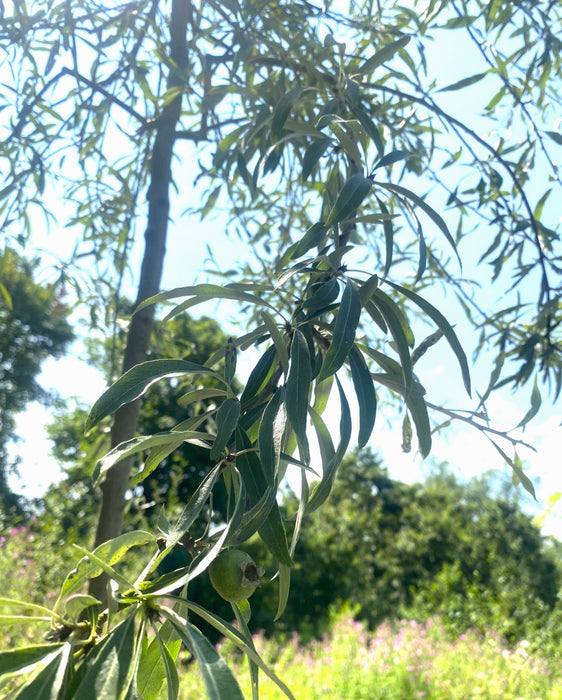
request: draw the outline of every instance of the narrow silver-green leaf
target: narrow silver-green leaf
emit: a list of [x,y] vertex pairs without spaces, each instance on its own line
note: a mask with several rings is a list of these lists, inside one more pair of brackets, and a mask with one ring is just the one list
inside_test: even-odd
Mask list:
[[278,608],[274,620],[278,620],[282,615],[285,610],[288,600],[290,588],[291,568],[283,564],[279,564],[279,593]]
[[216,414],[217,432],[210,454],[211,461],[215,461],[220,457],[228,443],[239,421],[241,412],[241,406],[240,401],[236,398],[228,398],[220,406]]
[[357,209],[368,195],[372,186],[372,180],[361,173],[355,173],[344,185],[335,202],[327,218],[325,224],[328,228],[350,217]]
[[410,36],[406,35],[401,37],[397,40],[388,44],[377,51],[376,51],[374,55],[368,59],[360,66],[359,71],[360,75],[368,75],[377,67],[381,65],[385,62],[391,59],[394,55],[408,44],[411,38]]
[[461,345],[453,328],[442,313],[426,300],[410,290],[387,280],[386,282],[392,287],[418,305],[434,322],[443,333],[455,355],[459,364],[464,384],[468,394],[471,395],[471,387],[470,372],[466,355]]
[[352,280],[347,280],[335,321],[331,342],[318,377],[318,381],[322,381],[339,370],[345,361],[353,345],[361,313],[361,300],[356,287]]
[[284,402],[285,396],[285,388],[281,387],[273,396],[265,410],[259,427],[258,442],[261,462],[268,485],[273,485],[276,481],[277,474],[281,450],[281,446],[287,420],[286,409]]
[[317,222],[310,226],[303,235],[292,252],[291,259],[297,259],[303,256],[311,249],[320,245],[326,238],[327,232],[329,227],[322,222]]
[[348,358],[352,379],[358,403],[360,420],[359,421],[358,444],[359,448],[364,447],[367,443],[370,437],[375,423],[377,402],[373,380],[362,353],[355,345],[351,349]]
[[135,614],[131,612],[126,619],[114,628],[95,650],[92,662],[88,664],[88,668],[75,692],[75,697],[81,700],[115,700],[122,697],[127,690],[131,681],[129,671],[134,657],[135,635]]
[[373,184],[405,197],[409,199],[422,209],[434,222],[442,232],[454,251],[459,264],[462,269],[462,263],[456,245],[455,241],[442,217],[421,198],[411,191],[404,187],[391,183],[375,181]]
[[306,181],[325,152],[334,142],[332,138],[327,137],[325,138],[314,141],[306,150],[303,157],[302,168],[302,177],[303,181]]
[[183,360],[167,359],[161,359],[144,362],[135,366],[123,374],[113,385],[109,387],[95,403],[91,409],[86,421],[85,430],[87,432],[102,420],[123,405],[133,401],[143,395],[154,382],[166,377],[182,376],[188,374],[204,374],[211,375],[223,382],[225,381],[221,375],[205,366]]
[[289,358],[287,346],[287,340],[280,330],[278,325],[274,317],[266,311],[262,311],[262,317],[273,342],[282,368],[285,375],[288,373],[289,365]]
[[229,667],[219,654],[215,648],[194,625],[186,621],[184,625],[180,624],[176,618],[168,615],[168,618],[189,650],[197,660],[205,685],[209,700],[244,700],[241,690]]
[[155,542],[155,538],[152,533],[136,530],[121,535],[100,545],[91,553],[86,551],[84,556],[78,563],[76,568],[67,575],[54,609],[56,610],[61,601],[73,593],[81,590],[84,582],[101,574],[103,570],[89,555],[94,555],[99,559],[108,564],[113,565],[122,559],[132,547],[141,546]]
[[0,652],[0,676],[15,673],[33,665],[41,661],[61,648],[63,644],[44,644],[18,648],[6,651]]
[[541,394],[537,382],[537,377],[535,376],[534,380],[533,389],[531,395],[531,405],[528,411],[523,418],[518,424],[515,428],[523,427],[533,419],[540,409],[542,401]]
[[459,90],[474,84],[480,81],[488,75],[488,72],[482,72],[462,79],[437,91],[441,92],[454,91]]
[[52,660],[30,681],[10,695],[10,700],[52,700],[58,696],[57,679],[59,675],[59,668],[63,658],[62,649],[60,649]]
[[290,367],[286,384],[286,405],[288,417],[297,438],[301,459],[308,463],[310,459],[310,452],[306,433],[310,386],[312,381],[312,375],[308,345],[304,335],[300,330],[296,329],[293,335],[290,358]]
[[351,437],[352,426],[351,415],[348,402],[340,382],[336,375],[336,381],[338,389],[341,409],[340,428],[340,441],[337,449],[333,457],[323,470],[322,479],[314,491],[307,505],[306,512],[308,513],[312,512],[325,502],[329,495],[335,478],[337,469],[341,463],[347,451]]

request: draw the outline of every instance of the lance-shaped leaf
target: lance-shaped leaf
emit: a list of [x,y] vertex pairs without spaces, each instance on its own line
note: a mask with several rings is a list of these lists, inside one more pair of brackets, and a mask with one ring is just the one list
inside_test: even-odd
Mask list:
[[225,348],[225,359],[224,372],[225,380],[229,385],[232,381],[236,372],[237,358],[237,351],[236,346],[232,338],[229,338]]
[[63,660],[62,648],[33,679],[19,688],[9,696],[11,700],[50,700],[57,697],[59,690],[57,680],[59,676],[59,667]]
[[[99,545],[92,553],[98,558],[109,565],[113,565],[122,559],[132,547],[139,546],[156,542],[153,534],[143,531],[131,531]],[[99,565],[88,556],[84,556],[80,561],[75,569],[69,573],[62,587],[58,600],[54,607],[55,610],[62,600],[71,594],[81,589],[85,581],[100,575],[103,570]]]
[[44,660],[51,655],[56,654],[63,644],[58,643],[56,644],[44,644],[18,648],[7,651],[0,652],[0,676],[15,673],[26,669],[31,670],[31,667]]
[[202,374],[211,375],[224,383],[223,377],[218,373],[202,365],[182,360],[166,359],[149,361],[136,365],[125,373],[110,387],[106,390],[93,406],[86,421],[85,428],[86,433],[105,417],[111,414],[121,406],[133,401],[143,395],[153,383],[163,378],[193,374]]
[[352,216],[370,192],[373,183],[371,179],[365,176],[361,173],[356,173],[345,183],[334,204],[329,214],[325,223],[326,227],[330,227]]
[[392,58],[394,55],[408,44],[411,38],[410,36],[406,35],[395,41],[388,44],[377,51],[372,57],[368,59],[360,66],[359,71],[361,75],[368,75],[376,68]]
[[337,279],[333,278],[316,287],[316,289],[313,295],[304,300],[302,306],[309,314],[326,309],[328,307],[337,299],[340,289]]
[[325,138],[314,141],[306,150],[303,157],[302,168],[302,178],[305,182],[312,172],[319,161],[329,147],[334,143],[333,139],[329,137],[325,137]]
[[451,325],[442,313],[426,300],[412,291],[397,284],[386,281],[389,285],[418,305],[434,322],[442,332],[458,360],[464,384],[468,394],[471,395],[471,389],[470,372],[466,355]]
[[318,378],[319,382],[334,374],[344,363],[353,345],[354,340],[361,313],[361,302],[359,294],[355,285],[351,280],[347,280],[338,311],[335,319],[333,332],[330,346],[327,352]]
[[454,240],[445,222],[441,216],[421,198],[411,191],[399,185],[375,181],[374,184],[390,191],[396,194],[404,196],[422,209],[434,222],[442,232],[454,251],[460,266],[462,268],[461,260]]
[[[284,693],[291,700],[295,700],[294,696],[288,688],[281,680],[267,665],[255,650],[251,639],[246,639],[242,633],[230,624],[211,612],[189,600],[178,599],[190,610],[217,630],[223,636],[230,640],[244,652],[248,658],[258,666]],[[162,608],[162,613],[166,615],[172,612],[165,608]],[[178,624],[183,624],[186,622],[177,616]]]
[[[373,304],[377,307],[383,316],[385,321],[389,328],[396,345],[396,349],[399,355],[406,388],[407,392],[412,382],[412,365],[409,350],[409,344],[413,344],[413,333],[411,336],[411,343],[408,342],[410,338],[408,336],[405,327],[405,319],[400,309],[389,296],[377,288],[373,293],[371,300]],[[406,324],[408,330],[410,326]]]
[[312,496],[307,505],[306,512],[308,513],[312,512],[325,502],[329,495],[335,478],[336,472],[347,451],[351,437],[352,424],[349,406],[343,389],[337,377],[336,379],[340,400],[341,413],[340,424],[340,442],[335,453],[330,461],[323,469],[322,479],[320,483],[314,491]]
[[290,590],[291,568],[283,564],[279,564],[279,595],[278,608],[274,620],[276,621],[281,618],[286,607],[288,600]]
[[189,622],[181,619],[170,610],[162,609],[162,611],[173,626],[176,632],[198,663],[205,685],[209,700],[244,700],[242,693],[237,682],[225,661],[220,656],[216,649],[196,627]]
[[[133,455],[155,447],[160,448],[166,446],[170,447],[171,451],[185,441],[204,445],[203,440],[209,440],[210,434],[192,430],[182,431],[172,431],[153,435],[139,436],[126,441],[118,445],[109,452],[97,462],[92,473],[92,480],[96,485],[104,475],[113,465],[126,458]],[[132,477],[136,483],[139,479],[138,473]]]
[[217,433],[210,454],[211,461],[216,461],[223,452],[237,425],[240,417],[241,407],[239,400],[235,398],[229,398],[224,401],[219,408],[216,415]]
[[353,383],[358,402],[360,419],[359,422],[358,445],[360,448],[366,445],[371,435],[375,423],[377,400],[373,380],[362,353],[354,344],[349,354],[348,359]]
[[318,246],[326,239],[326,235],[329,227],[322,222],[317,222],[308,228],[292,252],[291,259],[297,259],[303,256],[311,249]]
[[285,395],[285,388],[281,387],[273,396],[265,410],[262,419],[260,423],[258,441],[260,454],[260,459],[262,466],[268,485],[275,483],[277,474],[281,450],[281,444],[287,421],[286,408],[284,403]]
[[[252,448],[252,444],[245,432],[238,427],[236,434],[236,448],[237,452],[236,465],[241,474],[248,493],[250,506],[257,504],[270,489],[268,482],[259,458]],[[270,509],[266,518],[258,529],[259,535],[270,552],[279,562],[292,567],[293,562],[289,552],[285,529],[277,502],[268,498],[266,502]]]
[[294,333],[291,346],[290,367],[286,385],[286,405],[288,417],[297,438],[301,459],[308,463],[310,459],[309,447],[306,432],[310,385],[312,381],[312,375],[308,345],[304,334],[297,328]]
[[[167,315],[167,319],[178,314],[185,309],[213,299],[229,299],[269,307],[276,311],[270,304],[258,295],[264,289],[264,285],[245,285],[243,289],[239,285],[233,284],[223,286],[205,283],[198,285],[176,288],[153,296],[143,301],[136,307],[135,313],[147,306],[175,298],[188,296],[192,298],[176,307]],[[248,289],[252,289],[256,293],[250,293]]]
[[132,680],[129,673],[134,656],[135,636],[135,614],[131,613],[126,619],[113,629],[95,650],[92,662],[88,664],[87,670],[78,686],[75,690],[74,697],[84,700],[99,700],[103,698],[119,698],[123,697]]
[[405,387],[403,376],[394,373],[390,374],[373,373],[372,376],[375,381],[404,396],[407,407],[414,421],[420,454],[424,458],[430,453],[432,443],[431,432],[431,428],[426,404],[424,399],[425,391],[424,387],[417,381],[413,380],[408,388]]
[[289,365],[289,358],[287,346],[287,340],[280,330],[276,321],[273,316],[266,311],[262,311],[262,317],[273,342],[282,368],[285,375],[288,373]]
[[275,346],[271,345],[264,353],[252,370],[249,377],[240,399],[243,408],[262,390],[265,384],[273,372],[277,355]]

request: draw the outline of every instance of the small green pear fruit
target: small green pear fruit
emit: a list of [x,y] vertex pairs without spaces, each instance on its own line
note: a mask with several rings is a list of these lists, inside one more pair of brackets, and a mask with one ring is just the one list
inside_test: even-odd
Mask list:
[[249,554],[238,549],[227,549],[222,551],[209,567],[209,574],[212,585],[220,596],[230,602],[240,602],[249,598],[260,584],[260,579],[263,574],[263,569],[257,567]]

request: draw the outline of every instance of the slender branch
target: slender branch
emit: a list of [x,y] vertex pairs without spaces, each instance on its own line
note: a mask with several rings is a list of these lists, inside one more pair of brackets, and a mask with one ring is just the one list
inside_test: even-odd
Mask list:
[[456,412],[431,403],[427,401],[425,401],[427,407],[443,414],[454,420],[459,420],[468,424],[484,433],[495,435],[511,443],[514,447],[520,445],[537,452],[536,448],[522,440],[511,437],[507,432],[498,430],[481,424],[470,417],[464,416]]

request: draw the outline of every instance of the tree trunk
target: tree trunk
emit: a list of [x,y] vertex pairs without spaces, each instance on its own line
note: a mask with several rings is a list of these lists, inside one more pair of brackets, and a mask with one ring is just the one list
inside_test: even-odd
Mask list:
[[[165,254],[170,203],[169,190],[172,177],[171,164],[174,149],[176,126],[180,118],[182,98],[181,94],[164,106],[158,120],[151,156],[147,227],[145,233],[145,249],[142,262],[136,305],[159,292]],[[126,459],[109,469],[101,486],[102,498],[95,538],[95,546],[121,534],[128,484],[132,463],[132,459]],[[188,64],[186,32],[189,16],[189,0],[173,0],[170,19],[170,54],[171,64],[167,88],[181,86],[184,82]],[[132,316],[128,331],[122,373],[146,359],[154,323],[154,306],[148,306]],[[121,407],[115,414],[111,432],[111,448],[135,436],[140,409],[140,399]],[[103,575],[90,581],[90,593],[106,604],[107,600],[107,577]]]

